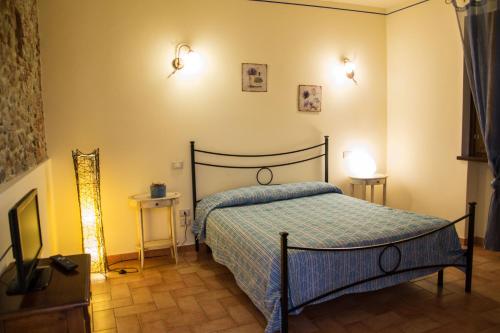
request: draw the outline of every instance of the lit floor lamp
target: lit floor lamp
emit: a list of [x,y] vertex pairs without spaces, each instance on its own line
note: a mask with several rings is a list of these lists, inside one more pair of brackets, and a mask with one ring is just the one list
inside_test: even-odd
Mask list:
[[91,256],[91,273],[106,273],[107,269],[107,263],[104,238],[101,209],[100,186],[99,157],[99,149],[97,149],[86,155],[78,150],[72,151],[76,180],[80,210],[82,237],[82,245],[84,253],[89,253]]

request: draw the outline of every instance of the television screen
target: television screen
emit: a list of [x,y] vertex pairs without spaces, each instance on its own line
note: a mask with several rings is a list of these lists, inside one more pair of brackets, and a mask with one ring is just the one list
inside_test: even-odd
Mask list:
[[25,206],[18,209],[18,220],[20,245],[22,254],[23,266],[24,273],[28,273],[34,260],[36,260],[39,252],[42,246],[40,236],[41,235],[39,227],[37,204],[36,196],[32,199],[25,203]]
[[7,293],[13,294],[26,292],[33,287],[33,282],[39,280],[40,271],[36,271],[38,259],[42,246],[42,241],[39,216],[37,190],[33,189],[20,200],[9,212],[9,218],[13,253],[17,270],[16,276],[9,286]]

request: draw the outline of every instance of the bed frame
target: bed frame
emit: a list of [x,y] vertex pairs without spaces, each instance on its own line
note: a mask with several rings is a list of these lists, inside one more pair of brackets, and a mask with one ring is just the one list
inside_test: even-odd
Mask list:
[[[428,269],[438,269],[437,287],[442,288],[444,283],[444,268],[449,267],[465,268],[465,292],[470,293],[472,286],[472,276],[474,241],[475,212],[476,202],[470,202],[467,214],[437,229],[412,237],[400,240],[376,245],[341,248],[317,248],[288,246],[288,233],[284,232],[280,233],[281,243],[281,333],[288,333],[288,315],[293,312],[303,307],[314,303],[326,297],[358,285],[386,277],[409,272]],[[288,301],[289,290],[288,275],[288,262],[289,250],[299,251],[333,252],[356,251],[365,251],[372,249],[380,249],[378,264],[381,274],[341,286],[322,294],[302,303],[289,308]],[[245,169],[257,169],[256,176],[257,183],[261,185],[272,185],[273,174],[272,168],[278,168],[306,162],[324,157],[324,181],[328,182],[329,137],[325,135],[323,143],[296,150],[279,153],[263,154],[233,154],[208,151],[195,148],[195,142],[191,140],[191,161],[192,183],[193,209],[195,213],[197,202],[196,165],[218,168]],[[467,247],[464,253],[466,264],[444,263],[400,269],[402,255],[400,245],[433,234],[467,219]],[[322,152],[304,159],[293,159],[289,162],[277,164],[262,164],[251,166],[245,166],[207,163],[197,160],[197,153],[226,157],[249,158],[260,158],[296,154],[321,148]],[[382,265],[382,259],[386,251],[394,249],[398,254],[398,260],[394,266],[387,268]],[[267,181],[263,181],[261,177],[264,171],[268,172],[271,178]],[[196,251],[199,251],[199,239],[195,238]]]

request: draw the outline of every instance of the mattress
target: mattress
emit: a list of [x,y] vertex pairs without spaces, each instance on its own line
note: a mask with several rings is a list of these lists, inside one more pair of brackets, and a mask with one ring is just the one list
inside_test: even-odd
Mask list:
[[[288,242],[290,246],[327,248],[338,247],[350,247],[381,244],[420,235],[448,224],[446,220],[378,205],[343,195],[337,187],[326,183],[309,182],[271,186],[254,186],[218,193],[204,199],[198,204],[193,230],[199,238],[204,238],[206,243],[212,250],[214,260],[228,267],[235,277],[237,283],[269,321],[265,332],[273,332],[280,329],[280,232],[289,232]],[[399,263],[399,254],[395,248],[378,248],[365,250],[334,252],[318,252],[289,250],[289,309],[328,291],[348,284],[382,274],[379,262],[388,270]],[[464,257],[454,225],[427,236],[397,245],[401,252],[400,270],[421,266],[445,264],[464,264]],[[389,276],[349,288],[319,300],[321,302],[338,297],[344,294],[371,291],[397,284],[434,272],[439,269],[423,269]]]

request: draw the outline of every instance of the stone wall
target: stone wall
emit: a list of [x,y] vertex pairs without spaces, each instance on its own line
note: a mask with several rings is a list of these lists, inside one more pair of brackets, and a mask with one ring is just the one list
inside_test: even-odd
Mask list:
[[44,127],[40,72],[40,45],[38,31],[37,0],[0,0],[0,184],[37,165],[47,157]]

